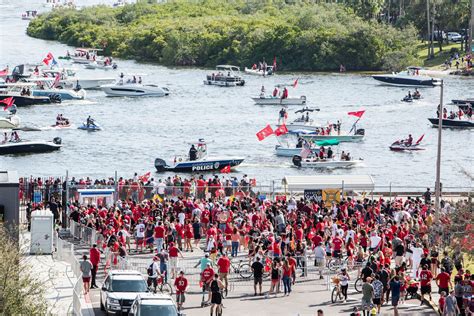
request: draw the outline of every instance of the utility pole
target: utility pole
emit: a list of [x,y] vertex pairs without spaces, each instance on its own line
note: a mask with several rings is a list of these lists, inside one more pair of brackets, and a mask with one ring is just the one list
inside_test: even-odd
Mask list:
[[433,57],[431,52],[433,51],[431,50],[432,44],[432,38],[433,34],[431,34],[430,21],[430,0],[426,0],[427,10],[427,31],[428,41],[427,39],[428,45],[428,50],[427,59],[431,59]]
[[468,45],[467,51],[472,54],[473,52],[474,46],[474,38],[473,40],[474,34],[474,0],[471,0],[471,9],[470,28],[470,33]]
[[437,153],[436,172],[435,195],[435,223],[439,218],[440,204],[441,190],[440,171],[441,165],[441,148],[442,134],[443,112],[443,100],[444,80],[441,80],[440,91],[440,98],[438,124],[438,140]]

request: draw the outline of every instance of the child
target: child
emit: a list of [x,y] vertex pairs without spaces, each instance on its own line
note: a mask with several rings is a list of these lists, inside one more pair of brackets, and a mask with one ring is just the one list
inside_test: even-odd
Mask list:
[[444,308],[446,299],[446,292],[444,291],[442,291],[440,295],[439,301],[438,302],[439,310],[439,314],[442,315],[443,315]]

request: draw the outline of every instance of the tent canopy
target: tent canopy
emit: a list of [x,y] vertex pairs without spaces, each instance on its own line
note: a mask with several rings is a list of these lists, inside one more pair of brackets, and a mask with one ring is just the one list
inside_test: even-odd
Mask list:
[[358,191],[373,191],[375,186],[372,176],[368,175],[317,175],[313,176],[285,176],[282,181],[287,191],[320,190],[325,189],[340,189]]

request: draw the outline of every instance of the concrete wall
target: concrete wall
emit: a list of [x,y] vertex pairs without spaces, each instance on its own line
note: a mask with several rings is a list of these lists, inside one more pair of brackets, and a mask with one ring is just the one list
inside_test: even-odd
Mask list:
[[19,222],[19,188],[18,177],[16,172],[10,172],[0,171],[0,205],[3,205],[4,209],[4,216],[3,220],[7,225],[11,225],[18,226]]

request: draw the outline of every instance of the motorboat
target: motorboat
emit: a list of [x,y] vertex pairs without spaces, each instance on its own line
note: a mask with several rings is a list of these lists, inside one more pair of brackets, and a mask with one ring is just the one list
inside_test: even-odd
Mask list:
[[138,81],[130,78],[126,80],[122,77],[114,83],[110,84],[102,85],[100,88],[104,91],[107,96],[113,96],[118,97],[122,96],[129,97],[152,96],[159,97],[168,96],[170,92],[167,87],[160,87],[151,83],[146,85],[142,84],[140,78]]
[[85,123],[87,122],[83,122],[81,126],[80,126],[77,128],[81,130],[92,131],[98,131],[102,130],[102,127],[98,124],[96,123],[90,124]]
[[108,64],[101,62],[94,61],[87,64],[83,64],[86,69],[90,69],[95,70],[93,69],[108,70],[114,70],[118,68],[117,64],[116,63]]
[[314,108],[310,108],[306,107],[295,111],[295,114],[302,114],[302,116],[298,117],[294,120],[290,122],[285,122],[286,128],[287,126],[288,131],[297,131],[299,130],[312,131],[314,132],[324,127],[320,124],[316,123],[313,119],[310,118],[309,113],[320,111],[320,109]]
[[240,74],[240,68],[236,66],[228,65],[217,65],[216,68],[216,72],[206,76],[206,80],[204,80],[204,85],[214,85],[224,87],[244,86],[245,81]]
[[80,64],[88,64],[95,61],[99,60],[98,52],[103,51],[102,49],[90,48],[76,48],[74,54],[70,56],[72,61],[75,63]]
[[385,84],[400,86],[437,86],[441,84],[441,79],[425,76],[417,75],[415,70],[411,69],[406,69],[408,70],[402,72],[389,74],[377,75],[372,75],[372,78]]
[[276,105],[280,106],[299,105],[305,105],[306,103],[306,96],[294,97],[282,98],[278,97],[274,97],[270,95],[263,95],[265,96],[253,97],[252,96],[252,100],[258,105]]
[[22,20],[31,20],[35,18],[36,16],[37,18],[38,12],[35,10],[29,10],[25,11],[22,15]]
[[38,141],[30,140],[6,141],[0,142],[0,155],[17,154],[40,153],[55,151],[60,149],[62,145],[61,142],[61,138],[57,137],[52,141],[36,140]]
[[471,104],[469,105],[474,106],[474,98],[468,98],[464,99],[454,99],[453,98],[452,103],[457,105],[462,104],[462,105],[467,104]]
[[303,152],[314,154],[319,154],[319,148],[313,146],[313,144],[294,134],[288,134],[288,133],[277,137],[278,145],[275,146],[275,155],[283,157],[292,157],[296,155],[302,155]]
[[273,75],[274,73],[274,71],[273,66],[269,66],[267,65],[265,69],[251,68],[249,68],[245,67],[244,70],[245,73],[253,75],[264,76],[262,77]]
[[347,133],[342,131],[340,132],[331,131],[329,134],[322,134],[317,132],[301,130],[295,130],[289,133],[295,133],[304,139],[311,141],[318,141],[329,140],[333,139],[342,142],[355,142],[362,141],[365,135],[365,129],[355,129],[354,133],[351,132]]
[[86,93],[84,89],[76,90],[63,89],[51,88],[49,88],[44,89],[36,89],[32,90],[32,92],[33,96],[48,97],[51,95],[58,95],[60,96],[62,101],[67,100],[82,100],[86,97]]
[[[296,155],[301,155],[303,148],[299,148],[293,147],[294,148],[284,146],[280,144],[275,146],[275,153],[277,156],[286,157],[292,157]],[[310,148],[311,153],[316,155],[320,152],[318,148]]]
[[[442,128],[464,129],[469,129],[474,128],[474,121],[470,120],[460,119],[442,119]],[[433,127],[438,127],[439,123],[439,119],[437,118],[428,118]]]
[[0,117],[0,130],[5,129],[14,129],[19,127],[20,123],[20,119],[17,115],[13,114],[10,114],[4,117]]
[[42,66],[41,64],[21,64],[16,66],[15,66],[12,71],[11,76],[14,81],[18,81],[23,79],[28,78],[35,74],[39,75],[39,72]]
[[219,171],[225,168],[229,168],[229,170],[239,165],[244,161],[244,157],[211,157],[207,156],[207,143],[201,138],[196,144],[192,143],[193,157],[190,151],[190,156],[176,156],[172,162],[168,164],[165,160],[158,158],[155,159],[155,167],[158,172],[172,171],[175,172],[192,172]]
[[111,77],[98,77],[91,78],[77,77],[75,72],[73,69],[63,68],[61,69],[49,69],[41,71],[42,75],[54,79],[59,73],[60,77],[59,86],[66,89],[100,89],[100,86],[113,83],[117,80]]
[[37,84],[22,82],[17,83],[7,83],[2,85],[3,89],[0,92],[0,101],[6,98],[13,97],[14,99],[14,104],[17,106],[25,106],[38,104],[42,104],[61,103],[62,100],[60,94],[51,94],[47,96],[35,96],[32,94],[32,90]]
[[332,168],[330,169],[339,168],[347,168],[354,167],[361,164],[364,161],[361,159],[357,159],[343,160],[339,158],[326,158],[320,159],[319,157],[312,155],[304,158],[299,155],[295,155],[292,160],[293,164],[297,167],[302,168]]

